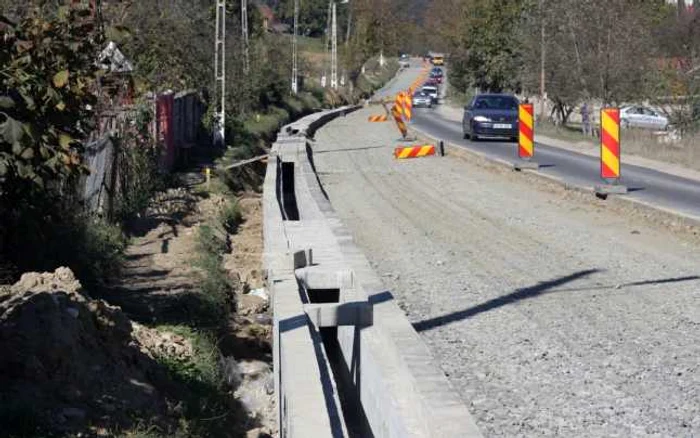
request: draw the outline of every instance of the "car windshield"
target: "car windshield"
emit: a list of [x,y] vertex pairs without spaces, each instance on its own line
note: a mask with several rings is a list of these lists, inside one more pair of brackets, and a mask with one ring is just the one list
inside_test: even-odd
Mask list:
[[437,88],[433,87],[424,87],[423,89],[423,93],[429,93],[436,92],[437,90]]
[[477,109],[507,110],[517,110],[518,106],[518,102],[515,98],[508,96],[481,96],[476,99],[473,106]]

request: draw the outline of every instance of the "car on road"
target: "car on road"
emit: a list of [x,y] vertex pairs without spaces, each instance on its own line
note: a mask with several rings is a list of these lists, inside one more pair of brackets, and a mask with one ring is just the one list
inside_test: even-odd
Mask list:
[[667,130],[669,126],[669,119],[656,110],[643,106],[627,106],[620,109],[620,123],[622,128],[638,128],[658,130]]
[[433,100],[431,96],[421,91],[414,93],[412,99],[412,103],[415,108],[421,107],[432,108]]
[[444,76],[444,73],[441,67],[433,67],[430,73],[432,75]]
[[427,85],[422,87],[421,92],[431,97],[432,101],[432,103],[438,103],[438,99],[439,95],[438,87],[433,85]]
[[436,74],[432,73],[430,74],[430,78],[435,84],[439,84],[438,85],[443,83],[443,75],[441,74]]
[[475,141],[481,138],[504,137],[516,142],[518,138],[518,110],[519,102],[517,98],[510,94],[497,94],[480,94],[474,97],[470,103],[464,108],[463,123],[463,134],[465,139],[471,139]]
[[444,56],[442,55],[434,55],[432,58],[432,64],[435,66],[440,66],[444,65]]
[[410,58],[408,54],[401,54],[399,60],[399,66],[402,68],[406,68],[410,67]]

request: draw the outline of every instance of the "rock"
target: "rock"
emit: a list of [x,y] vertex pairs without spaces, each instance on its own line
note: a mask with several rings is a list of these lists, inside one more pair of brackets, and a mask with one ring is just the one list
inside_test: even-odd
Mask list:
[[256,428],[251,430],[246,433],[246,438],[271,438],[271,436],[265,428]]
[[239,297],[238,304],[239,313],[244,316],[259,314],[265,311],[268,306],[268,302],[264,299],[260,297],[250,294],[246,295],[242,295]]
[[252,290],[246,295],[255,296],[264,299],[265,301],[269,301],[269,295],[265,289],[266,288],[260,288]]
[[266,314],[259,314],[255,316],[255,322],[262,325],[272,325],[273,320],[271,316]]
[[272,373],[270,373],[267,377],[265,381],[265,390],[268,395],[270,395],[274,394],[275,390],[274,377]]
[[254,379],[259,377],[270,372],[270,368],[268,364],[264,362],[252,360],[253,361],[245,361],[239,362],[238,366],[241,373],[244,377],[252,378]]
[[221,358],[222,364],[222,370],[224,375],[226,379],[226,383],[231,387],[235,388],[239,386],[243,380],[243,376],[240,368],[238,363],[233,356],[230,356]]

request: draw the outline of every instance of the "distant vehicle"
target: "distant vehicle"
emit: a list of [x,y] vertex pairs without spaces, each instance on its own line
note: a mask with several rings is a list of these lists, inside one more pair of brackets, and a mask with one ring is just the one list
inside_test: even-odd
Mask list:
[[440,55],[434,55],[432,58],[432,64],[435,66],[443,66],[444,64],[444,56]]
[[669,119],[658,112],[650,108],[642,106],[629,106],[627,107],[623,107],[620,111],[620,123],[622,128],[640,128],[658,130],[667,130],[669,125]]
[[431,76],[444,76],[444,72],[443,72],[442,68],[438,67],[433,67],[433,68],[430,73]]
[[403,68],[407,68],[410,67],[410,57],[409,55],[404,53],[405,54],[401,54],[399,58],[399,66]]
[[431,73],[430,78],[435,84],[439,84],[438,85],[443,83],[443,75],[441,74],[435,74]]
[[431,85],[427,85],[422,87],[421,92],[431,97],[432,101],[432,103],[437,103],[439,94],[438,91],[438,87],[436,86]]
[[470,103],[464,108],[463,123],[462,121],[464,139],[471,139],[475,141],[481,138],[490,137],[505,137],[513,141],[517,141],[518,137],[518,110],[519,100],[512,95],[508,94],[481,94],[474,97]]
[[434,77],[429,77],[424,83],[425,86],[437,86],[438,84],[438,79]]
[[414,93],[412,99],[413,107],[423,107],[432,108],[433,100],[431,96],[421,91]]

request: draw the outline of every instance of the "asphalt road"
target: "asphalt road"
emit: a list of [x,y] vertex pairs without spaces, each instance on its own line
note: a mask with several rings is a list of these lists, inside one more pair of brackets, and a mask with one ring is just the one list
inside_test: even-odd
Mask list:
[[[700,182],[672,175],[647,168],[625,164],[622,156],[621,183],[629,188],[630,192],[627,196],[639,199],[646,202],[694,216],[700,217]],[[431,109],[415,109],[412,124],[413,128],[432,136],[469,149],[481,152],[489,156],[508,161],[517,161],[517,144],[495,140],[470,141],[463,138],[461,123],[447,119]],[[541,165],[540,172],[553,176],[575,185],[589,187],[601,184],[599,160],[594,157],[537,143],[535,160]],[[417,63],[403,74],[411,78],[418,74],[420,64]],[[398,79],[398,83],[410,82],[410,79]],[[622,148],[624,153],[624,142]]]

